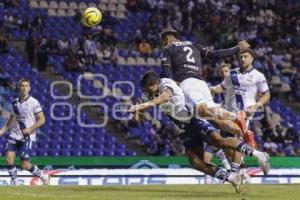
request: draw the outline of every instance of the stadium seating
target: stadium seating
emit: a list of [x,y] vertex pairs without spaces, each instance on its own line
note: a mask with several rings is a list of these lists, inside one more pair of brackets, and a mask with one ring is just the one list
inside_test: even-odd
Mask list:
[[[136,153],[127,150],[124,144],[118,143],[114,137],[104,129],[98,128],[81,128],[77,123],[73,115],[71,120],[59,121],[51,119],[50,106],[54,101],[49,94],[50,83],[46,80],[42,79],[38,71],[34,70],[20,55],[10,48],[9,53],[0,55],[0,63],[4,70],[8,72],[10,76],[10,80],[14,82],[24,76],[28,76],[35,80],[32,84],[32,95],[39,99],[44,108],[46,108],[45,113],[48,120],[47,124],[43,127],[38,135],[39,142],[34,154],[42,156],[88,156],[135,155]],[[114,16],[111,26],[118,44],[133,43],[136,29],[147,23],[151,17],[151,13],[146,11],[128,12],[125,6],[126,0],[115,1],[103,0],[89,0],[85,1],[81,0],[67,0],[61,1],[45,0],[39,1],[33,0],[29,1],[21,0],[19,9],[7,8],[13,13],[22,18],[28,17],[31,23],[38,12],[41,15],[45,24],[41,34],[45,37],[49,38],[60,39],[64,37],[69,37],[73,32],[79,38],[85,30],[80,23],[70,16],[75,16],[78,9],[84,9],[89,6],[97,6]],[[160,52],[153,52],[153,57],[144,58],[125,48],[120,48],[118,51],[118,62],[114,65],[110,63],[99,63],[94,65],[88,64],[85,69],[90,72],[107,75],[109,81],[106,87],[110,90],[115,80],[130,80],[134,82],[135,86],[135,97],[139,97],[141,92],[138,86],[142,74],[149,70],[153,70],[159,73],[159,69],[160,61],[159,56]],[[270,105],[274,112],[280,114],[282,121],[282,126],[287,128],[292,124],[296,131],[297,136],[300,138],[300,116],[294,113],[277,99],[273,98]],[[150,152],[154,152],[158,149],[153,143],[150,130],[152,126],[153,119],[150,118],[138,126],[129,126],[129,136],[138,139],[140,144],[148,147]],[[64,67],[65,56],[61,54],[51,54],[48,59],[48,64],[53,67],[54,72],[62,75],[64,79],[70,81],[76,88],[79,72],[67,72]],[[13,39],[24,39],[29,35],[29,30],[24,30],[18,27],[8,27],[10,33]],[[15,93],[0,87],[1,99],[1,105],[7,108]],[[86,81],[81,88],[85,95],[98,95],[102,92],[95,87],[91,82]],[[169,139],[163,141],[163,147],[158,154],[166,156],[171,155],[171,143]],[[121,102],[120,98],[110,95],[100,100],[108,105],[110,111],[113,104],[117,102]],[[58,117],[63,117],[68,116],[68,109],[62,106],[54,109],[53,114]],[[161,122],[162,127],[167,128],[173,127],[169,120],[163,115]],[[131,94],[131,88],[123,86],[119,88],[124,96]],[[291,151],[289,145],[283,144],[279,147],[283,149],[286,155],[291,155]],[[255,136],[259,145],[263,146],[264,140],[261,136]],[[182,37],[195,41],[195,36],[185,35]],[[93,123],[86,115],[83,115],[83,121]],[[0,8],[0,19],[2,19],[4,8]],[[158,41],[159,39],[157,34],[153,34],[154,40]],[[109,112],[109,117],[113,119],[111,112]],[[39,32],[35,31],[34,35],[37,36]],[[76,110],[73,104],[73,110]],[[1,137],[0,141],[4,141]],[[296,142],[296,146],[300,144]]]
[[[18,80],[22,77],[31,77],[32,83],[31,95],[38,99],[43,107],[47,122],[41,129],[38,134],[38,148],[35,148],[34,155],[43,156],[60,156],[64,155],[77,156],[104,155],[119,155],[121,156],[126,155],[128,156],[137,154],[134,152],[128,151],[124,145],[118,143],[115,138],[108,133],[104,128],[82,128],[77,124],[75,114],[71,115],[71,120],[55,120],[50,116],[53,115],[57,118],[65,117],[69,115],[69,111],[66,107],[58,106],[53,109],[53,113],[50,113],[51,104],[57,101],[51,97],[49,92],[50,90],[50,83],[42,78],[36,70],[31,68],[31,66],[25,62],[23,58],[11,48],[9,54],[4,54],[0,55],[0,64],[9,75],[9,79],[12,81]],[[2,100],[1,104],[5,109],[9,109],[9,105],[13,98],[17,96],[17,93],[2,88],[0,91]],[[94,122],[89,119],[86,114],[83,114],[81,120],[87,123],[93,124]],[[76,112],[76,107],[73,105],[72,110]],[[58,90],[54,90],[54,94],[58,94]],[[93,149],[98,149],[97,151],[93,151]],[[3,155],[4,151],[0,153]],[[3,141],[2,137],[0,141]]]

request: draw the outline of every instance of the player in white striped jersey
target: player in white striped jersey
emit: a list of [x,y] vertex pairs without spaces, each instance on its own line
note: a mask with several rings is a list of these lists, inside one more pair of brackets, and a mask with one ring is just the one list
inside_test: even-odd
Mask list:
[[188,109],[186,109],[185,96],[183,92],[176,83],[176,82],[171,79],[165,78],[161,79],[153,72],[149,72],[144,75],[140,85],[150,98],[154,94],[158,94],[151,101],[132,106],[129,110],[131,112],[135,112],[159,105],[168,116],[180,127],[184,130],[182,139],[186,149],[186,153],[193,167],[198,170],[222,180],[231,182],[235,185],[239,185],[240,181],[240,176],[228,173],[225,169],[221,169],[209,163],[203,162],[203,143],[206,142],[214,145],[220,148],[226,148],[238,151],[246,155],[253,156],[257,159],[265,174],[268,174],[269,167],[268,158],[265,157],[265,153],[257,151],[244,142],[232,137],[228,138],[224,138],[220,135],[219,131],[206,121],[197,119],[190,115]]
[[[231,65],[226,63],[222,63],[224,64],[221,64],[219,73],[223,80],[226,79],[224,78],[230,75]],[[227,109],[227,105],[230,103],[227,101],[231,101],[228,99],[230,98],[226,92],[225,90],[224,93],[221,93],[221,97],[222,101],[221,103],[223,108]]]
[[[231,164],[230,168],[231,172],[239,172],[244,180],[245,180],[245,183],[250,183],[250,177],[246,172],[246,170],[242,169],[240,169],[241,162],[242,160],[242,154],[236,151],[231,151],[225,150],[226,155],[231,162]],[[231,65],[226,63],[222,63],[224,64],[221,64],[219,72],[223,80],[226,78],[224,77],[230,76]],[[221,105],[226,109],[230,101],[230,97],[226,91],[225,89],[224,93],[221,93],[221,98],[222,100]],[[212,159],[213,155],[212,156],[213,151],[211,150],[218,151],[214,148],[210,149],[210,146],[207,145],[205,151],[205,160],[211,161],[210,160]]]
[[[258,109],[268,102],[270,98],[270,94],[268,85],[265,77],[262,73],[255,69],[252,65],[254,58],[254,52],[250,49],[246,49],[240,52],[240,67],[230,71],[230,76],[225,77],[224,81],[219,85],[211,88],[212,93],[224,93],[226,90],[226,96],[228,99],[226,102],[226,109],[232,112],[235,112],[239,110],[245,110],[247,115],[250,120]],[[257,146],[253,139],[251,146]],[[259,93],[259,99],[257,97]],[[245,130],[248,127],[244,127]],[[249,121],[246,123],[249,124]]]
[[39,102],[34,98],[29,95],[30,89],[30,79],[21,79],[18,84],[19,93],[19,97],[15,99],[12,103],[12,112],[8,120],[5,124],[0,130],[0,136],[9,130],[8,129],[12,128],[12,129],[5,147],[6,155],[6,159],[8,167],[8,171],[11,178],[11,185],[18,185],[19,183],[17,176],[17,169],[14,164],[16,154],[20,154],[20,158],[21,162],[20,164],[21,168],[30,172],[34,175],[39,177],[43,182],[44,186],[49,184],[49,176],[43,173],[37,166],[30,163],[30,158],[32,147],[36,140],[36,129],[42,126],[45,122],[45,118],[41,107]]
[[[229,75],[225,77],[223,82],[219,85],[211,88],[212,93],[225,93],[225,108],[230,111],[245,110],[247,114],[250,119],[258,108],[262,106],[269,101],[270,97],[269,89],[264,75],[253,67],[252,64],[254,57],[254,52],[250,49],[246,49],[240,52],[240,68],[235,69],[231,70]],[[246,173],[242,169],[241,172],[244,179],[249,180]],[[240,166],[240,162],[232,163],[237,170]],[[255,140],[252,141],[252,146],[256,146]],[[261,96],[257,99],[258,94]],[[246,122],[249,124],[249,121]]]

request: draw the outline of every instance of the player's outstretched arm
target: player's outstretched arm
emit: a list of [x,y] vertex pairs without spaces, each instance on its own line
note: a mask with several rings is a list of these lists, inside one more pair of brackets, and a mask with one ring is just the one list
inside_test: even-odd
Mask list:
[[36,114],[37,118],[37,120],[35,124],[34,124],[30,127],[23,130],[22,129],[23,133],[23,134],[28,135],[29,135],[36,129],[42,126],[45,122],[45,117],[43,113],[44,112],[40,112]]
[[212,94],[219,94],[224,93],[224,89],[222,85],[220,83],[219,85],[210,87],[210,90]]
[[259,106],[265,105],[268,101],[269,103],[270,97],[270,92],[268,91],[264,93],[259,99],[257,103]]
[[4,126],[0,129],[0,136],[2,136],[12,125],[15,119],[15,116],[14,115],[10,115],[9,119],[7,121]]
[[237,116],[236,114],[228,111],[222,108],[218,107],[214,107],[210,108],[205,104],[199,104],[201,105],[197,105],[197,112],[200,118],[203,117],[205,118],[214,124],[215,126],[224,131],[235,135],[239,135],[241,134],[241,130],[239,126],[232,120],[235,120]]
[[256,104],[253,105],[248,107],[246,111],[246,114],[249,116],[253,115],[259,107],[263,106],[264,105],[268,102],[269,102],[270,98],[270,92],[268,91],[264,93],[259,99]]
[[171,65],[162,65],[161,67],[161,71],[160,78],[168,78],[172,79],[172,72]]
[[143,122],[144,120],[144,114],[145,114],[143,110],[139,111],[134,113],[134,119],[138,122]]
[[163,91],[159,96],[152,100],[151,101],[140,104],[134,105],[130,107],[129,112],[134,112],[147,109],[148,108],[156,106],[166,102],[169,101],[172,96],[172,91],[169,89],[167,89]]
[[250,47],[250,46],[246,41],[242,41],[238,43],[238,45],[228,49],[214,50],[208,50],[203,47],[199,45],[197,46],[200,48],[201,54],[204,58],[215,59],[220,59],[225,58],[239,52],[239,51]]
[[168,78],[172,79],[172,70],[171,66],[172,62],[171,61],[171,57],[167,49],[165,47],[162,51],[161,58],[161,71],[160,78]]

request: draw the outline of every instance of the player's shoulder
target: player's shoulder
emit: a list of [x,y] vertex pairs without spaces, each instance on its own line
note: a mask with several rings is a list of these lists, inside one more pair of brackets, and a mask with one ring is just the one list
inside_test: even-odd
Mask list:
[[254,68],[253,68],[251,72],[249,73],[253,74],[254,77],[259,78],[265,78],[265,75],[261,72],[258,70]]
[[171,43],[167,45],[163,48],[163,51],[169,51],[173,49],[175,48],[173,47],[175,47],[173,43]]
[[30,97],[28,100],[29,102],[33,104],[37,104],[38,103],[39,105],[39,101],[35,98],[31,96]]
[[177,85],[175,81],[169,78],[161,78],[160,82],[162,86],[163,85],[168,84]]
[[186,40],[187,41],[175,41],[169,44],[164,47],[165,50],[170,50],[178,48],[176,47],[188,46],[192,46],[195,44],[190,41]]
[[230,70],[230,74],[240,73],[240,68],[234,68]]
[[162,78],[160,81],[160,88],[163,89],[167,87],[168,88],[172,89],[173,91],[178,89],[179,87],[175,81],[169,78]]
[[255,68],[253,68],[251,72],[251,73],[255,74],[264,75],[263,73]]
[[240,72],[240,68],[238,67],[234,68],[229,71],[237,72]]
[[14,98],[12,101],[12,104],[16,104],[19,100],[19,97],[16,97],[18,98]]

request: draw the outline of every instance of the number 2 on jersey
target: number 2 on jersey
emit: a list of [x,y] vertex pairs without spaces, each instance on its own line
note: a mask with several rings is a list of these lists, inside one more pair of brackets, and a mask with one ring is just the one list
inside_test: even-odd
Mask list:
[[195,59],[192,55],[193,53],[193,49],[187,46],[186,45],[183,49],[183,51],[187,52],[186,58],[188,62],[195,63]]

